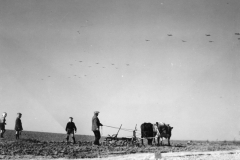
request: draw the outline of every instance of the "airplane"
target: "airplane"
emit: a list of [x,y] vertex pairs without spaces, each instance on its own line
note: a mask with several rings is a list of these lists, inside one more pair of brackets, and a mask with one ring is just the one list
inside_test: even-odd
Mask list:
[[128,66],[129,66],[129,64],[125,64]]
[[210,41],[208,42],[212,42],[214,41]]
[[172,36],[172,34],[167,34],[168,36]]
[[183,40],[182,40],[182,42],[187,42]]
[[83,61],[78,61],[81,62]]
[[114,65],[113,63],[112,65]]
[[144,41],[151,41],[149,40],[145,39],[147,40]]
[[212,36],[209,34],[204,34],[207,36]]
[[100,63],[95,63],[98,64]]

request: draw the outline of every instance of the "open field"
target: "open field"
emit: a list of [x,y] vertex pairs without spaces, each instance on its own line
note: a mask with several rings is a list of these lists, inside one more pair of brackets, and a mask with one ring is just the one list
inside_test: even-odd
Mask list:
[[[172,146],[158,146],[154,145],[150,146],[146,145],[135,146],[131,145],[127,146],[101,146],[99,147],[91,145],[94,138],[93,136],[81,135],[76,135],[77,144],[68,143],[64,142],[65,134],[48,133],[38,132],[33,132],[27,131],[23,132],[20,140],[16,141],[14,131],[8,130],[5,134],[5,138],[0,140],[0,159],[15,159],[13,158],[22,159],[37,159],[64,158],[72,159],[81,158],[98,158],[98,157],[110,159],[115,158],[121,156],[120,160],[125,158],[122,156],[135,156],[142,155],[142,159],[151,159],[154,157],[153,153],[160,152],[167,159],[171,159],[182,158],[189,159],[199,157],[207,157],[212,156],[212,154],[205,154],[211,151],[232,151],[227,153],[222,154],[220,157],[228,156],[239,156],[234,151],[240,150],[240,142],[222,142],[194,141],[188,144],[187,141],[171,141]],[[201,152],[201,154],[192,155],[197,152]],[[187,156],[180,155],[185,152]],[[175,154],[175,156],[168,156],[172,154]],[[229,159],[235,159],[233,157]]]

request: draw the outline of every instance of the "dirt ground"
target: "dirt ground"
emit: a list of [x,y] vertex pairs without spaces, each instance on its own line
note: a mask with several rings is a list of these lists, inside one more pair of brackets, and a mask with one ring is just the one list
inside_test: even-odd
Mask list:
[[94,137],[90,136],[78,135],[76,136],[77,142],[76,144],[68,143],[65,142],[65,135],[63,134],[44,133],[30,132],[24,132],[20,140],[14,140],[14,132],[8,131],[4,139],[0,139],[0,159],[37,159],[41,160],[50,159],[60,159],[58,160],[67,159],[90,159],[94,160],[98,159],[107,160],[120,159],[131,160],[139,159],[148,160],[155,159],[155,154],[156,152],[159,158],[161,154],[162,159],[171,160],[206,159],[214,160],[221,159],[225,159],[226,160],[231,159],[235,160],[240,160],[240,142],[231,141],[233,142],[227,141],[216,142],[202,141],[191,141],[190,143],[186,141],[171,141],[171,146],[146,145],[146,143],[143,145],[129,145],[127,146],[120,143],[115,143],[107,145],[95,146],[92,143]]

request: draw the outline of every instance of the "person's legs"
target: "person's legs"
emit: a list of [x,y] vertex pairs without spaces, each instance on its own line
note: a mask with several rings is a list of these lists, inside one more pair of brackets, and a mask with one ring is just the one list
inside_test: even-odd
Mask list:
[[3,138],[3,136],[6,130],[5,129],[1,129],[1,132],[0,137]]
[[19,140],[19,131],[16,131],[16,136],[15,134],[17,140],[18,138]]
[[76,143],[74,134],[74,130],[71,135],[72,137],[73,143],[75,144]]
[[96,145],[100,145],[99,140],[101,137],[100,132],[98,131],[93,131],[95,136],[95,139],[94,144]]
[[66,139],[68,143],[69,140],[69,134],[67,132],[67,136]]
[[96,131],[96,138],[97,136],[96,140],[96,144],[99,145],[100,145],[99,141],[101,137],[100,132],[101,131]]

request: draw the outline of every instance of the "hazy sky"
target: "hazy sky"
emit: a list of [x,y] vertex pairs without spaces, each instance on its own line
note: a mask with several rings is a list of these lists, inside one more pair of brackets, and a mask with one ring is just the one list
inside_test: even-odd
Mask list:
[[[213,140],[240,140],[240,35],[234,35],[240,32],[240,0],[152,0],[148,1],[132,0],[87,0],[83,1],[43,0],[0,0],[0,112],[8,112],[6,129],[13,129],[17,111],[23,113],[22,119],[24,130],[52,132],[63,133],[69,116],[73,116],[78,130],[78,134],[93,135],[91,128],[91,119],[95,110],[100,110],[99,119],[103,124],[113,126],[134,129],[135,125],[139,126],[144,122],[165,122],[174,127],[172,139]],[[103,135],[114,134],[117,130],[103,127]],[[130,132],[120,131],[119,136],[132,136]]]

